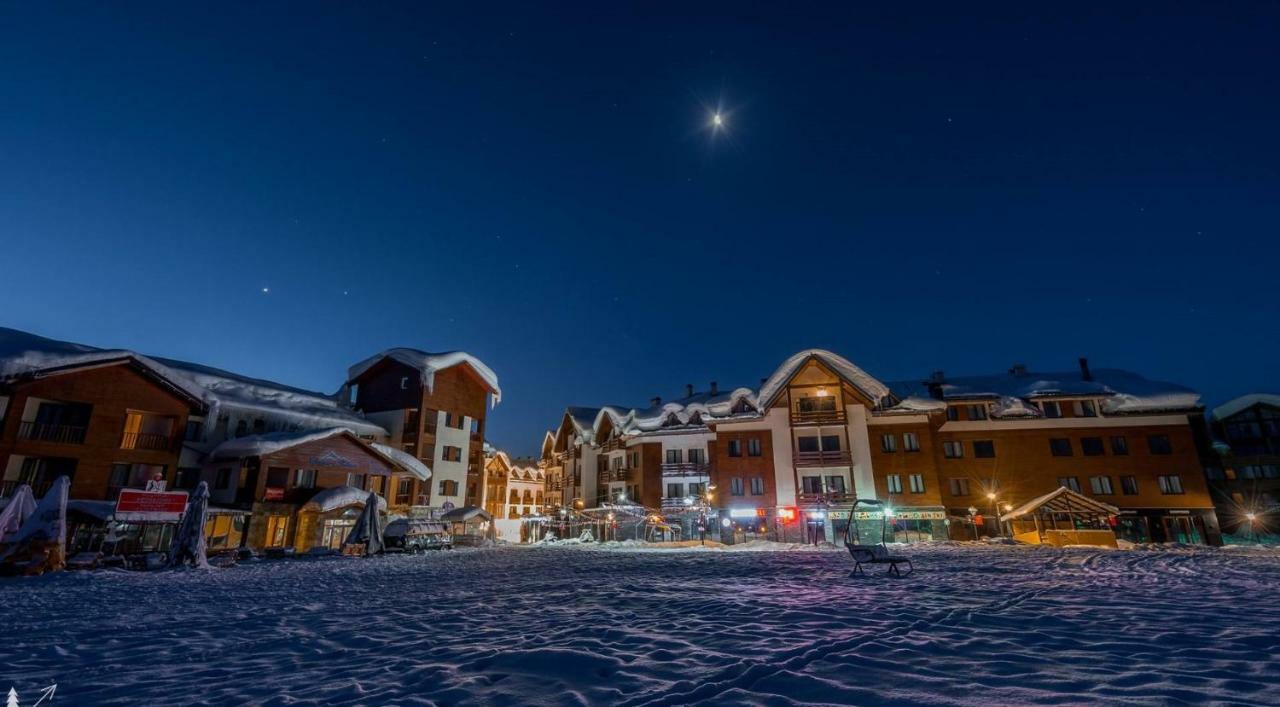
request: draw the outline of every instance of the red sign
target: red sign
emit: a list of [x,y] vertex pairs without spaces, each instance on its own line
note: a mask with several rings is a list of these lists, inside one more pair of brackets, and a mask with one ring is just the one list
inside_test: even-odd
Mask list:
[[982,515],[978,514],[979,515],[975,515],[973,521],[976,526],[984,526],[984,519]]
[[152,521],[177,521],[185,510],[188,496],[186,492],[150,492],[134,489],[124,489],[120,492],[114,515],[117,520]]
[[285,493],[285,489],[278,487],[266,487],[265,492],[264,501],[276,501],[283,500]]
[[778,509],[776,515],[779,522],[784,523],[788,523],[794,521],[797,515],[797,509],[793,507],[783,507]]

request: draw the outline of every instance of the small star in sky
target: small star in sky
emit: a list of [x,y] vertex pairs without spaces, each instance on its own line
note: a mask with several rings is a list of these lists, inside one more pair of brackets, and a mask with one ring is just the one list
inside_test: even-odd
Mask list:
[[261,291],[262,291],[263,294],[268,294],[269,292],[269,288],[267,287],[263,287]]

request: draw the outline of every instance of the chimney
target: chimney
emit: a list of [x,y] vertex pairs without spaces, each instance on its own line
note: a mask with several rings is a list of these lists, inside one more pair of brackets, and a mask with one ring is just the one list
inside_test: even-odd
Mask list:
[[685,388],[686,396],[684,397],[692,397],[694,393],[694,386],[691,384],[686,384]]
[[942,385],[945,383],[945,375],[943,371],[939,370],[934,370],[930,375],[929,379],[924,383],[931,398],[941,400],[944,398],[942,389]]
[[1027,368],[1025,364],[1021,363],[1016,363],[1009,369],[1009,373],[1014,376],[1025,376],[1027,372]]
[[1078,361],[1081,373],[1082,381],[1092,381],[1094,380],[1088,364],[1088,359],[1084,357],[1080,357]]
[[712,396],[718,394],[718,383],[715,381],[711,381],[709,385],[709,391]]
[[768,380],[768,378],[761,378],[760,381],[760,386],[763,387]]
[[662,404],[662,400],[660,396],[656,396],[651,399],[651,407],[658,407]]

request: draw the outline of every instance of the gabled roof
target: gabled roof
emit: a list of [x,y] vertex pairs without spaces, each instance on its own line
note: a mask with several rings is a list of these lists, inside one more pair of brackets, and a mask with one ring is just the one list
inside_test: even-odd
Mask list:
[[1107,515],[1119,515],[1119,508],[1089,497],[1065,487],[1059,487],[1053,491],[1031,500],[1021,505],[1000,517],[1001,522],[1017,519],[1022,516],[1034,513],[1042,509],[1060,513],[1077,513]]
[[1280,395],[1268,393],[1251,393],[1233,399],[1213,409],[1212,416],[1215,420],[1222,420],[1235,415],[1255,405],[1262,404],[1280,408]]
[[469,367],[493,395],[493,405],[500,403],[502,393],[496,373],[476,357],[466,352],[454,351],[439,353],[432,353],[410,348],[391,348],[378,353],[350,367],[348,373],[348,382],[355,382],[375,365],[386,359],[392,359],[419,371],[427,390],[433,390],[435,374],[439,371],[461,365]]
[[431,478],[431,470],[418,459],[402,451],[380,443],[367,443],[343,426],[315,431],[280,432],[254,435],[228,440],[214,448],[209,454],[209,460],[236,459],[265,456],[298,446],[339,436],[344,436],[357,445],[384,459],[391,465],[409,473],[423,481]]
[[891,392],[889,387],[839,355],[823,349],[808,349],[795,354],[782,363],[775,371],[761,386],[758,397],[761,408],[768,408],[784,390],[789,382],[799,373],[810,360],[816,360],[871,401],[877,403]]

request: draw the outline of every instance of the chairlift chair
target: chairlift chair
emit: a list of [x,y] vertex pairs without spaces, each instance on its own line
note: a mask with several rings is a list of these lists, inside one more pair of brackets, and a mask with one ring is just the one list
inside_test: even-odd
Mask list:
[[[886,574],[896,577],[903,577],[911,574],[914,570],[911,560],[907,557],[891,555],[886,545],[888,516],[884,512],[886,506],[881,501],[870,499],[857,499],[851,509],[849,522],[846,528],[844,539],[845,545],[855,563],[855,567],[852,575],[865,575],[863,564],[888,564],[889,568]],[[859,506],[864,506],[880,510],[882,519],[881,538],[879,544],[863,544],[856,517]],[[906,573],[902,573],[899,567],[902,563],[908,567]]]

